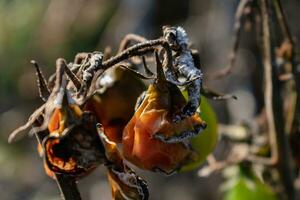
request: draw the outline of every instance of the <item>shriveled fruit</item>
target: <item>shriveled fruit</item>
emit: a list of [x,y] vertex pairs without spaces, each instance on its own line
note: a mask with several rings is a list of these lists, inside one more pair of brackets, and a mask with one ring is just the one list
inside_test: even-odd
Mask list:
[[123,134],[123,151],[125,158],[141,168],[149,170],[156,170],[169,173],[179,170],[181,167],[195,156],[195,152],[190,147],[190,138],[193,137],[206,127],[205,123],[198,114],[196,114],[176,122],[173,120],[186,104],[186,101],[177,86],[167,82],[164,78],[160,62],[156,56],[157,62],[157,71],[158,77],[156,81],[150,85],[144,98],[130,121],[125,128]]
[[97,132],[95,125],[96,122],[94,117],[90,113],[82,112],[78,106],[74,105],[66,105],[65,107],[59,108],[55,108],[49,122],[48,127],[49,135],[44,138],[42,144],[45,163],[45,172],[51,177],[53,177],[53,172],[68,174],[76,177],[80,177],[87,174],[105,160],[105,156],[103,146]]
[[88,101],[86,105],[86,109],[91,111],[95,113],[99,122],[102,124],[105,133],[109,139],[115,142],[121,142],[122,138],[122,132],[125,126],[130,119],[133,115],[134,111],[134,104],[139,95],[145,90],[145,86],[142,81],[135,77],[133,73],[117,66],[107,70],[104,75],[99,78],[96,85],[97,89],[92,97]]

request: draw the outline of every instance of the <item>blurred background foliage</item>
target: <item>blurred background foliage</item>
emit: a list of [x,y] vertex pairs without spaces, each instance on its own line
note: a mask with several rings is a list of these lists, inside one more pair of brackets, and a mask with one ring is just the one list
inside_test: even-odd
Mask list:
[[[29,114],[41,103],[39,99],[33,69],[29,62],[32,59],[38,60],[47,76],[54,72],[55,60],[61,56],[71,62],[77,52],[92,51],[96,50],[101,51],[109,44],[112,48],[114,53],[122,37],[131,32],[143,35],[148,38],[153,38],[161,35],[161,26],[166,24],[183,26],[187,31],[194,45],[200,52],[204,76],[226,65],[229,49],[231,45],[234,13],[239,0],[123,0],[0,0],[0,128],[0,192],[2,200],[33,199],[59,199],[59,193],[54,181],[49,179],[44,173],[41,160],[36,152],[36,142],[31,138],[27,138],[13,145],[7,145],[8,134],[15,128],[25,122]],[[261,78],[258,56],[255,52],[254,32],[247,31],[242,39],[242,47],[239,51],[235,70],[230,76],[224,79],[215,81],[206,81],[205,84],[220,91],[234,94],[239,97],[239,101],[217,102],[211,102],[218,118],[220,123],[238,124],[244,122],[251,122],[262,105],[262,85],[251,84],[256,80]],[[140,172],[150,184],[151,199],[169,200],[220,199],[222,195],[218,188],[222,179],[219,174],[206,179],[197,177],[197,170],[191,172],[169,177],[165,177],[147,172]],[[78,183],[84,199],[110,200],[110,191],[105,177],[104,168],[100,168]],[[300,38],[299,14],[300,2],[296,0],[282,1],[292,29],[296,38]]]

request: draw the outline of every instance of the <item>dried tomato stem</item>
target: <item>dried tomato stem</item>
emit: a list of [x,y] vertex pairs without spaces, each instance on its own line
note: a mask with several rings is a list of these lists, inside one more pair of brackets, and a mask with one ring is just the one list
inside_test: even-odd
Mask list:
[[127,48],[128,44],[130,44],[130,42],[136,42],[140,43],[148,41],[147,40],[147,39],[139,35],[133,34],[127,34],[122,40],[119,46],[118,54],[119,53],[121,52]]
[[147,52],[141,51],[140,51],[141,49],[152,50],[154,49],[152,48],[147,49],[148,47],[159,46],[164,44],[167,42],[163,39],[158,39],[156,40],[150,40],[146,42],[136,44],[136,45],[130,47],[113,57],[102,63],[102,69],[105,70],[114,65],[124,60],[134,56],[140,55],[145,53]]
[[33,60],[31,60],[31,62],[34,66],[36,70],[37,81],[39,92],[40,97],[44,100],[42,101],[47,101],[48,98],[50,94],[50,91],[48,87],[46,79],[45,79],[43,74],[37,62]]
[[283,185],[285,192],[288,198],[292,200],[295,198],[294,181],[294,176],[293,171],[291,165],[291,155],[289,145],[287,140],[287,136],[284,130],[284,126],[283,107],[282,98],[280,94],[280,88],[278,79],[272,65],[272,59],[270,37],[270,31],[269,6],[267,0],[261,0],[261,4],[263,32],[263,61],[265,77],[265,104],[268,124],[270,136],[270,140],[272,152],[272,160],[278,165],[276,165],[279,172],[281,181]]
[[226,76],[231,72],[234,67],[235,61],[236,61],[236,57],[240,42],[241,32],[242,27],[241,24],[243,13],[245,7],[249,1],[250,0],[241,0],[239,3],[235,16],[234,33],[233,43],[232,47],[230,51],[229,57],[229,61],[227,66],[219,71],[208,77],[211,79],[218,79],[222,78]]
[[72,178],[67,176],[68,175],[60,174],[55,174],[57,184],[61,192],[62,199],[65,200],[81,200],[81,197],[79,191],[77,187],[76,181]]

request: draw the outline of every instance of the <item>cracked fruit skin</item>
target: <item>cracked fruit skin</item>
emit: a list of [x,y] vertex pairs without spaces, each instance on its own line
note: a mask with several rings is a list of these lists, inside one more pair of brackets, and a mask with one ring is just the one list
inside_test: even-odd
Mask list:
[[[76,117],[79,118],[82,114],[81,110],[75,106],[70,106],[70,108],[55,108],[49,121],[48,128],[49,132],[49,136],[54,135],[56,135],[62,137],[62,134],[64,130],[68,125],[67,109],[73,109],[73,111]],[[45,141],[43,145],[44,146],[45,154],[47,154],[47,156],[49,160],[49,162],[57,167],[72,171],[76,168],[76,164],[74,160],[75,159],[71,157],[67,160],[65,160],[54,155],[53,150],[55,146],[59,144],[59,140],[57,137],[57,139],[50,141],[52,142]],[[46,161],[44,164],[45,171],[48,176],[52,178],[55,178],[54,172],[50,169]],[[44,154],[42,149],[38,151],[40,151],[40,155]]]
[[189,171],[197,168],[202,164],[204,163],[207,157],[214,149],[217,143],[218,139],[218,131],[217,118],[215,113],[205,97],[201,96],[201,102],[200,107],[201,113],[200,115],[202,119],[206,122],[207,126],[205,130],[198,135],[191,139],[191,143],[193,148],[197,153],[194,159],[190,162],[182,167],[180,171],[183,172]]
[[125,128],[123,134],[123,153],[126,159],[143,169],[156,171],[157,170],[167,173],[171,173],[181,168],[187,161],[191,160],[195,153],[184,144],[183,141],[179,141],[172,143],[168,143],[162,140],[155,138],[155,134],[171,137],[179,134],[184,131],[193,131],[196,126],[204,126],[204,121],[196,114],[176,123],[173,123],[171,118],[172,114],[182,108],[186,102],[179,89],[174,85],[162,87],[155,83],[149,86],[146,96],[130,121]]
[[101,163],[102,163],[104,158],[103,147],[95,127],[95,118],[88,113],[83,113],[78,105],[68,105],[61,108],[55,108],[49,121],[48,126],[49,135],[48,135],[43,139],[42,144],[43,149],[39,151],[44,158],[44,164],[45,170],[48,176],[55,178],[54,173],[61,173],[76,177],[81,177],[87,175]]

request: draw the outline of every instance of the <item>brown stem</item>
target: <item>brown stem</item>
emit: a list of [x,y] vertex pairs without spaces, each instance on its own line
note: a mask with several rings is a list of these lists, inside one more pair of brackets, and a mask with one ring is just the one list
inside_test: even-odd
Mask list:
[[132,42],[136,42],[140,43],[148,41],[147,40],[147,39],[139,35],[133,34],[127,34],[122,40],[119,46],[119,48],[118,53],[119,53],[126,49],[128,45]]
[[162,39],[158,39],[156,40],[152,40],[145,42],[136,44],[136,45],[130,47],[113,57],[107,60],[102,63],[102,67],[101,69],[105,70],[110,67],[124,60],[137,55],[141,55],[140,49],[141,50],[145,48],[147,49],[149,47],[158,46],[163,44],[166,42]]
[[75,87],[77,91],[81,91],[80,90],[82,86],[80,79],[77,77],[67,65],[65,61],[66,60],[63,60],[64,70],[66,74]]
[[75,179],[63,174],[55,174],[56,178],[56,181],[61,193],[61,196],[63,200],[81,200],[81,197],[79,191],[77,187],[76,181]]
[[[296,91],[300,91],[300,71],[298,68],[297,70],[298,66],[296,59],[296,46],[291,33],[283,8],[280,0],[273,0],[274,8],[275,6],[276,15],[280,25],[281,31],[282,31],[285,38],[291,45],[292,47],[292,53],[291,57],[292,67],[293,76],[295,81],[296,87]],[[294,118],[294,120],[298,120],[295,124],[299,126],[300,122],[300,95],[297,94],[296,106],[296,110]]]
[[294,43],[291,32],[288,25],[287,20],[284,13],[282,5],[280,0],[273,0],[273,2],[275,9],[276,14],[281,30],[285,39],[287,39],[294,47]]
[[284,126],[283,107],[282,98],[280,94],[280,89],[279,81],[276,75],[276,73],[272,68],[272,61],[271,48],[270,37],[269,14],[268,10],[269,6],[267,0],[261,0],[262,25],[263,37],[263,61],[264,71],[265,93],[265,105],[267,120],[269,131],[269,135],[271,148],[272,152],[271,161],[276,163],[285,192],[286,196],[290,199],[294,199],[295,195],[294,186],[294,177],[293,170],[291,166],[291,155],[286,133],[284,131]]
[[31,60],[31,62],[34,66],[36,70],[37,81],[39,92],[40,97],[45,101],[47,100],[50,94],[50,91],[48,87],[46,79],[45,79],[43,74],[38,64],[35,60]]
[[271,163],[277,163],[278,159],[278,146],[276,138],[276,131],[274,119],[273,106],[273,89],[272,70],[272,66],[271,61],[272,63],[271,52],[270,36],[269,21],[269,17],[267,4],[267,0],[261,0],[262,25],[263,38],[263,57],[264,75],[265,91],[264,93],[265,105],[267,120],[269,132],[269,137],[271,148],[272,155],[271,156]]
[[[102,67],[96,71],[92,81],[93,82],[107,69],[125,60],[134,56],[142,56],[146,54],[147,53],[152,52],[154,51],[156,46],[160,46],[164,49],[166,54],[165,55],[166,57],[164,65],[165,66],[170,70],[172,77],[176,77],[172,62],[172,52],[168,42],[163,39],[158,39],[154,40],[150,40],[142,43],[139,43],[126,49],[120,53],[113,57],[107,60],[102,63]],[[95,88],[90,88],[90,91],[94,89]]]
[[165,66],[171,71],[172,77],[175,77],[175,72],[173,68],[172,57],[172,52],[168,42],[163,39],[157,39],[155,40],[151,40],[141,43],[139,43],[128,48],[107,60],[103,61],[102,64],[101,68],[97,69],[94,73],[93,79],[87,87],[88,88],[87,95],[89,97],[92,95],[96,88],[95,87],[95,82],[97,81],[98,77],[102,75],[104,71],[113,66],[125,60],[135,56],[143,56],[148,53],[150,52],[154,52],[157,46],[162,46],[165,51],[165,55],[166,57],[164,65]]
[[236,57],[240,42],[241,30],[241,24],[243,13],[245,7],[249,1],[250,0],[241,0],[239,4],[235,15],[234,34],[233,43],[229,56],[229,61],[227,66],[209,77],[211,79],[218,79],[226,76],[231,72],[234,67],[235,61],[236,61]]

